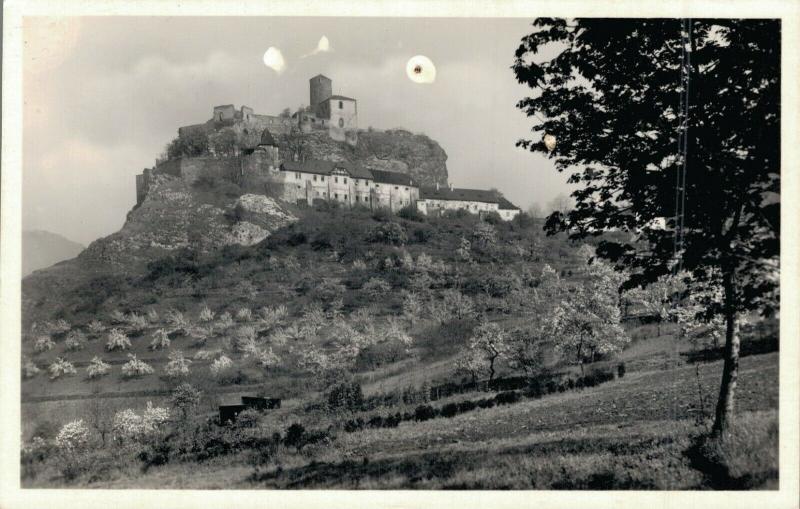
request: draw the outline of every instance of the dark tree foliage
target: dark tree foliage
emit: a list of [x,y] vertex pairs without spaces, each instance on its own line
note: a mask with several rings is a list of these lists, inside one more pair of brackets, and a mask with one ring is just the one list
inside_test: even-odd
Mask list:
[[[512,67],[519,82],[530,86],[535,92],[516,105],[535,121],[532,130],[536,135],[553,134],[558,142],[551,156],[558,170],[570,173],[568,182],[581,186],[572,194],[577,205],[567,213],[552,213],[544,227],[550,234],[566,230],[574,240],[613,230],[630,233],[627,239],[603,240],[598,243],[598,254],[630,272],[624,287],[644,286],[674,271],[673,247],[676,175],[681,164],[677,140],[682,129],[689,129],[685,205],[685,244],[681,253],[683,269],[691,275],[694,289],[719,289],[724,298],[708,302],[708,314],[723,313],[726,319],[726,355],[714,430],[720,432],[727,428],[733,412],[733,396],[738,370],[738,313],[755,310],[767,315],[778,309],[778,287],[780,159],[780,20],[691,20],[687,51],[691,59],[688,119],[682,125],[680,113],[682,45],[681,19],[543,19],[535,20],[536,31],[523,38]],[[548,153],[541,137],[516,143],[534,152]],[[542,50],[557,54],[549,60],[537,54]],[[666,229],[653,222],[665,218]]]

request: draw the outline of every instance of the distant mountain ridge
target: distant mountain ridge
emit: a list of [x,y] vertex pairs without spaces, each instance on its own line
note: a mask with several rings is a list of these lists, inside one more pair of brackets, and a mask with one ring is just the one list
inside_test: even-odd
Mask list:
[[86,248],[82,245],[52,232],[40,230],[27,230],[22,233],[22,276],[24,277],[37,270],[49,267],[59,262],[74,258]]

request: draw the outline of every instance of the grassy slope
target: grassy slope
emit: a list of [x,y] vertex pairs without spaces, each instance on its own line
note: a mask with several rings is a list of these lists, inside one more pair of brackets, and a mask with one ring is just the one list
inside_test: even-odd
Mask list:
[[[698,382],[694,365],[669,370],[642,372],[590,389],[544,397],[507,406],[478,410],[447,419],[441,418],[419,423],[403,423],[396,429],[367,430],[349,434],[340,431],[332,446],[303,455],[284,451],[277,464],[262,470],[255,476],[245,457],[220,458],[204,464],[172,464],[152,469],[143,475],[135,471],[92,487],[115,488],[131,487],[152,488],[253,488],[450,488],[575,489],[598,488],[682,489],[737,486],[734,478],[719,479],[692,466],[692,439],[706,429],[695,421],[698,410]],[[777,476],[777,441],[764,439],[770,426],[776,421],[778,368],[778,354],[745,357],[742,361],[740,383],[737,395],[737,412],[742,425],[758,432],[759,457],[748,482],[764,487],[775,487]],[[721,362],[700,365],[699,376],[707,410],[716,393]],[[262,424],[267,434],[278,427],[269,415]]]

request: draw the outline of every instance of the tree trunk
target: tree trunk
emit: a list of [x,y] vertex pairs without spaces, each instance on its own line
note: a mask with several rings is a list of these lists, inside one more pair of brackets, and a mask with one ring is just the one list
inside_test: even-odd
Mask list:
[[734,394],[737,383],[740,343],[735,301],[736,297],[736,284],[735,277],[732,271],[728,271],[724,276],[726,335],[723,372],[719,396],[716,408],[714,425],[712,431],[714,435],[720,435],[727,430],[733,421],[734,403]]

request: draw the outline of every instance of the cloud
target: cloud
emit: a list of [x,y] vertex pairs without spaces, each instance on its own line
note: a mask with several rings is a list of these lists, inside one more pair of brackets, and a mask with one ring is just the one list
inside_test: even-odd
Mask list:
[[332,52],[333,50],[328,39],[324,34],[320,39],[316,48],[312,51],[301,56],[300,59],[304,58],[320,53]]
[[285,60],[280,50],[274,47],[270,47],[263,55],[263,61],[265,65],[273,70],[279,74],[283,73],[286,68]]

